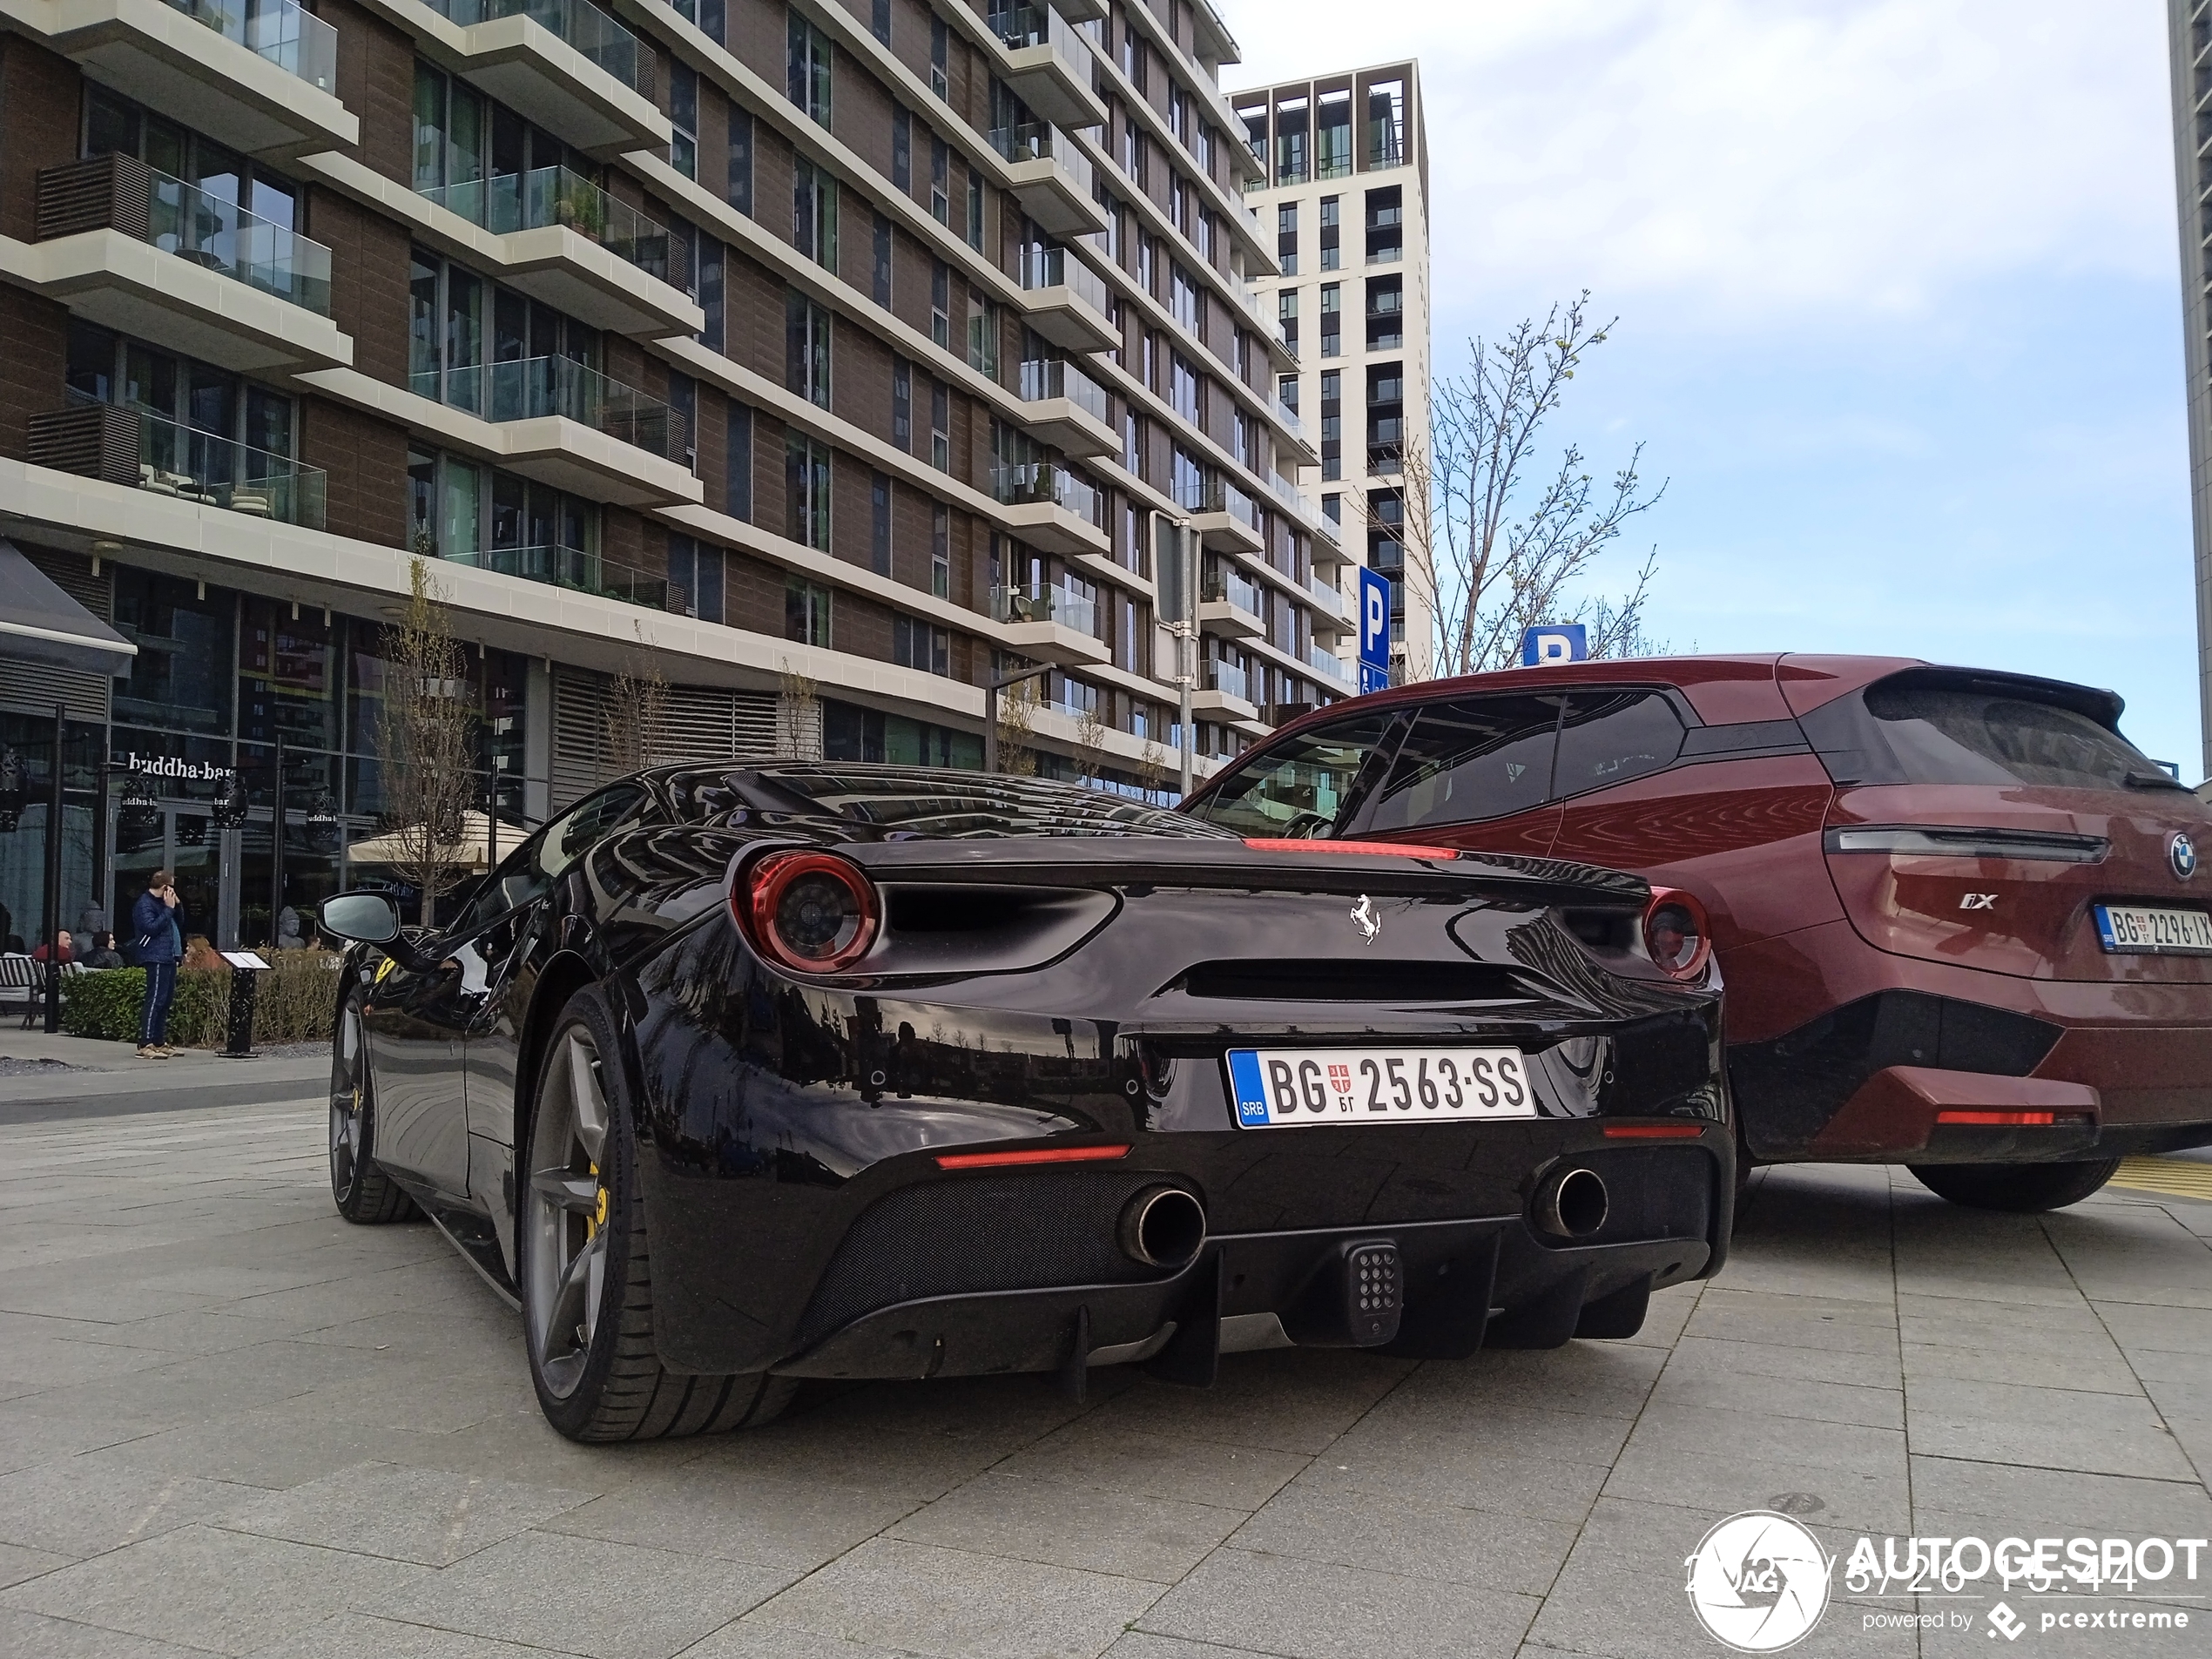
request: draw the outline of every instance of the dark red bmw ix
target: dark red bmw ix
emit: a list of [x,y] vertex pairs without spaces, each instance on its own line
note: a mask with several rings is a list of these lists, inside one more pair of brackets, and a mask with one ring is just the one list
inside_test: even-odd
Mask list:
[[1248,834],[1413,840],[1618,866],[1657,888],[1645,948],[1662,954],[1709,937],[1725,978],[1730,1070],[1747,1162],[1900,1161],[1945,1198],[1983,1207],[2036,1211],[2079,1201],[2105,1183],[2122,1155],[2212,1143],[2212,873],[2198,874],[2199,849],[2212,844],[2212,812],[2120,735],[2118,695],[2061,682],[1890,658],[1777,655],[1583,663],[1417,684],[1335,705],[1285,726],[1193,795],[1186,809]]

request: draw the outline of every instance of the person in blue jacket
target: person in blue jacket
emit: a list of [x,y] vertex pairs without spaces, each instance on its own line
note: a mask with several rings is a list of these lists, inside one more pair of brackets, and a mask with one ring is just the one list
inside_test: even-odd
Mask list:
[[159,869],[152,875],[147,890],[138,897],[132,908],[131,959],[146,970],[138,1054],[141,1058],[169,1058],[175,1053],[165,1042],[166,1022],[174,991],[178,965],[184,953],[179,901],[168,871]]

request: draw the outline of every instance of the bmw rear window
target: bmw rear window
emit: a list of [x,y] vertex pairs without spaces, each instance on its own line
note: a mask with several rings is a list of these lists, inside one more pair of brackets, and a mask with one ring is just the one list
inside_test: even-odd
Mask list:
[[1897,781],[1920,784],[1974,784],[2117,790],[2161,782],[2165,774],[2127,739],[2081,711],[2003,685],[1944,685],[1903,680],[1877,683],[1863,694],[1864,704],[1896,763]]

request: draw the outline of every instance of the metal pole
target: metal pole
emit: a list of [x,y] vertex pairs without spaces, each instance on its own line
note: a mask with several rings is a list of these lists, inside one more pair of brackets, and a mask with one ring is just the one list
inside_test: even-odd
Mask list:
[[998,769],[996,726],[997,723],[998,685],[995,678],[987,678],[983,738],[984,753],[983,770],[986,774],[995,774]]
[[114,932],[109,893],[111,763],[105,755],[109,743],[105,726],[101,729],[102,756],[96,766],[96,799],[92,846],[91,904],[106,921],[108,931]]
[[284,742],[280,728],[274,735],[274,779],[273,799],[272,904],[268,922],[268,941],[273,948],[279,935],[278,914],[281,907],[283,874],[285,813],[285,769]]
[[1190,794],[1193,784],[1195,739],[1192,720],[1192,698],[1196,669],[1197,575],[1191,552],[1192,536],[1188,523],[1177,523],[1175,556],[1178,563],[1181,590],[1187,613],[1177,624],[1178,702],[1182,741],[1180,746],[1180,793],[1185,799]]
[[64,790],[66,709],[57,703],[54,712],[54,744],[45,865],[47,955],[44,979],[44,1031],[50,1035],[58,1032],[60,1021],[59,981],[63,850],[64,799]]

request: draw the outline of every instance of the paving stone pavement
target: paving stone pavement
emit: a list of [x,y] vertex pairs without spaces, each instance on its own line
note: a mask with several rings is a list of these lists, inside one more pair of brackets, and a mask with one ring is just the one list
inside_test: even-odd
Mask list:
[[[1420,1366],[1345,1352],[1234,1355],[1210,1393],[1103,1371],[1082,1407],[1032,1378],[822,1390],[759,1433],[631,1448],[572,1447],[544,1426],[530,1395],[516,1323],[428,1225],[349,1228],[327,1203],[319,1102],[0,1123],[0,1652],[10,1656],[608,1656],[610,1659],[879,1659],[895,1655],[1205,1659],[1205,1656],[1595,1656],[1649,1659],[1722,1652],[1692,1622],[1683,1563],[1716,1520],[1781,1501],[1841,1553],[1858,1534],[2212,1536],[2212,1204],[2117,1190],[2059,1216],[2017,1218],[1951,1209],[1899,1171],[1824,1166],[1761,1176],[1723,1277],[1660,1294],[1639,1339]],[[1867,1630],[1885,1613],[1987,1608],[1990,1600],[1847,1598],[1797,1652],[1990,1655],[1990,1630]],[[2202,1653],[2202,1632],[2080,1636],[2081,1652]]]

